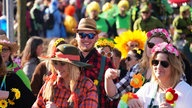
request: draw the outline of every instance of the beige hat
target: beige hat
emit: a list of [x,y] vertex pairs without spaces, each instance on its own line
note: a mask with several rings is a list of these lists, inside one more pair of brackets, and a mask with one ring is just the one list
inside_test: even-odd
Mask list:
[[82,18],[79,23],[78,25],[78,29],[77,27],[76,31],[85,30],[93,30],[97,32],[95,33],[101,33],[99,32],[101,31],[97,30],[96,25],[96,23],[94,19],[86,18]]
[[146,5],[145,5],[141,8],[140,12],[150,12],[150,8]]
[[7,37],[7,36],[3,34],[4,35],[0,35],[0,45],[7,46],[9,47],[12,53],[16,52],[17,51],[19,47],[16,42],[10,42],[10,41]]

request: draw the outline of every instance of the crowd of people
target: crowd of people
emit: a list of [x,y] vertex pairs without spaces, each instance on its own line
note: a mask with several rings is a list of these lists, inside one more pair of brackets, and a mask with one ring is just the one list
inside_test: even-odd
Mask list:
[[[190,10],[190,5],[180,5],[178,14],[168,26],[159,12],[155,13],[154,3],[147,0],[142,0],[135,3],[127,0],[112,1],[102,1],[83,0],[84,4],[81,6],[80,0],[36,0],[28,2],[34,4],[29,8],[31,25],[31,29],[28,29],[29,38],[24,49],[21,54],[16,54],[19,46],[16,42],[12,42],[7,38],[6,31],[0,30],[0,108],[7,108],[76,108],[167,108],[190,108],[192,105],[190,102],[192,99],[192,21]],[[165,10],[160,10],[171,14],[173,11],[167,2],[162,2],[161,6],[165,4]],[[45,15],[48,15],[47,21],[45,21]],[[45,44],[45,40],[49,40],[48,43]],[[172,32],[170,27],[174,27]]]

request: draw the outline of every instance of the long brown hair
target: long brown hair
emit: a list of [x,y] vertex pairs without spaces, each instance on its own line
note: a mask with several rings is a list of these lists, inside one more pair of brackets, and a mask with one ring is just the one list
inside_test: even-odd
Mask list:
[[[7,72],[5,64],[3,61],[2,56],[0,56],[0,75],[4,75],[8,73]],[[0,52],[0,54],[1,54],[1,53]]]

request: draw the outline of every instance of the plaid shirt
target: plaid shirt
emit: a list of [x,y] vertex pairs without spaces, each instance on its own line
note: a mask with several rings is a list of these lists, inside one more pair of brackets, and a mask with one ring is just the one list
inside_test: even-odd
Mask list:
[[[75,92],[76,92],[78,96],[78,100],[79,108],[97,108],[98,102],[98,97],[96,89],[96,87],[90,79],[85,77],[82,75],[81,75],[76,88]],[[55,92],[54,101],[53,101],[57,106],[57,108],[67,108],[69,107],[69,103],[67,101],[69,98],[71,94],[71,93],[70,89],[67,89],[64,84],[63,81],[64,80],[59,80],[57,84],[55,84]],[[46,101],[42,96],[43,93],[46,85],[47,85],[47,82],[46,82],[41,89],[39,93],[37,98],[36,103],[40,108],[45,108],[46,102]]]
[[120,98],[124,93],[128,92],[132,92],[134,88],[131,87],[130,82],[132,78],[133,75],[139,72],[140,69],[139,64],[135,64],[137,65],[134,65],[130,71],[130,72],[127,73],[125,77],[121,79],[117,84],[116,82],[116,87],[118,92],[117,93],[115,96],[109,98],[115,99]]
[[[93,65],[94,67],[92,68],[84,69],[85,73],[85,75],[91,79],[92,81],[97,80],[98,80],[99,72],[100,74],[101,62],[101,58],[102,58],[101,54],[98,53],[96,49],[94,49],[84,58],[82,54],[83,53],[80,53],[81,61],[81,62],[85,62]],[[111,100],[107,97],[104,87],[104,76],[105,72],[108,68],[112,68],[114,67],[110,59],[106,58],[105,65],[104,73],[103,74],[102,79],[99,86],[100,90],[99,103],[100,101],[100,108],[116,108],[118,103],[118,100],[110,101]]]

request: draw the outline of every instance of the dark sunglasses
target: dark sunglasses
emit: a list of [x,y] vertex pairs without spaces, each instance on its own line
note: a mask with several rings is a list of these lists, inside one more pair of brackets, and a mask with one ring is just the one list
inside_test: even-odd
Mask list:
[[153,66],[157,66],[159,63],[160,61],[161,66],[163,66],[165,68],[169,67],[169,62],[165,61],[153,60],[152,59],[152,64]]
[[3,47],[2,52],[7,52],[11,50],[8,48],[4,48]]
[[52,61],[53,65],[57,65],[64,66],[66,63],[62,61],[58,61],[54,60]]
[[87,33],[89,34],[83,33],[78,33],[80,38],[83,39],[87,37],[90,39],[93,39],[94,38],[96,34],[92,33]]
[[113,53],[111,52],[106,53],[106,52],[102,50],[100,53],[102,53],[100,54],[109,58],[112,57]]
[[148,42],[147,41],[147,46],[150,48],[152,48],[156,45],[154,43]]
[[126,59],[127,61],[131,61],[132,60],[131,57],[128,56]]
[[145,11],[141,13],[145,14],[148,14],[150,12]]

